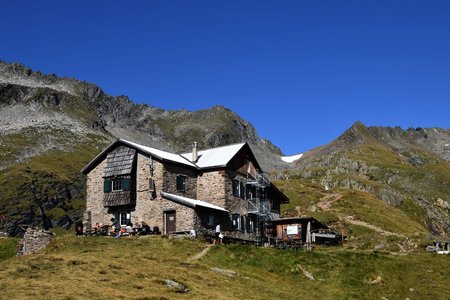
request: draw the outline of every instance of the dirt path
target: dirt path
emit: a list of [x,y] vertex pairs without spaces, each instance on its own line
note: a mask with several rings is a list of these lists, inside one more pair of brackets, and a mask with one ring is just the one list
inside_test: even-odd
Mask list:
[[214,244],[210,244],[200,252],[191,257],[188,258],[186,262],[189,263],[191,263],[197,260],[198,260],[207,254],[207,253],[211,248],[213,245]]
[[360,220],[356,220],[353,216],[344,216],[346,217],[341,217],[340,219],[346,222],[356,225],[362,226],[373,230],[386,236],[392,236],[403,237],[405,236],[397,233],[386,231],[379,227]]
[[327,194],[323,197],[320,200],[316,205],[319,208],[323,211],[327,211],[330,210],[333,203],[341,199],[342,198],[342,194],[336,193],[332,194]]

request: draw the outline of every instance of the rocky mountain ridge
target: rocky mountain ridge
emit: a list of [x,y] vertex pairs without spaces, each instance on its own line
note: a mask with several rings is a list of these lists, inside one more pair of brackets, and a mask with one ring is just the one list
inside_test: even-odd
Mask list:
[[137,105],[125,96],[110,96],[93,84],[69,78],[60,78],[54,74],[48,75],[36,72],[21,64],[0,62],[0,186],[2,190],[2,196],[0,200],[0,214],[9,216],[6,224],[0,224],[13,235],[20,234],[20,224],[39,225],[68,228],[76,219],[80,218],[84,204],[84,179],[79,173],[82,167],[94,157],[108,144],[117,138],[122,138],[176,153],[189,152],[195,140],[202,149],[246,141],[250,144],[264,169],[283,168],[289,166],[280,159],[281,151],[269,141],[259,138],[254,127],[230,110],[222,106],[215,106],[209,109],[191,112],[186,110],[168,111],[147,105]]
[[[398,127],[366,127],[362,122],[357,122],[339,137],[328,145],[322,146],[305,153],[301,159],[295,162],[294,170],[279,174],[283,179],[298,178],[317,185],[326,191],[345,190],[366,193],[368,197],[374,197],[393,207],[399,208],[408,214],[411,219],[422,225],[433,234],[447,237],[450,233],[450,167],[449,156],[450,130],[437,128],[412,128],[405,130]],[[319,202],[309,204],[315,210]]]
[[0,62],[0,101],[1,113],[0,132],[9,134],[29,128],[42,128],[46,127],[65,128],[77,134],[99,134],[111,140],[117,137],[128,139],[147,145],[178,153],[188,151],[194,141],[198,142],[200,148],[208,148],[245,141],[249,142],[266,169],[289,167],[280,160],[281,150],[267,140],[259,138],[254,127],[230,110],[222,106],[215,106],[211,108],[192,112],[187,110],[167,111],[147,105],[137,105],[125,96],[111,96],[106,94],[98,87],[92,84],[69,78],[59,78],[55,74],[47,75],[33,71],[26,66],[16,63]]
[[442,159],[450,161],[450,129],[434,128],[409,128],[405,130],[400,127],[389,127],[373,126],[367,127],[362,123],[358,121],[335,140],[328,144],[306,152],[304,158],[312,156],[324,155],[336,152],[348,150],[350,148],[376,141],[376,142],[384,144],[397,152],[409,151],[416,149],[420,151],[425,151],[430,152]]

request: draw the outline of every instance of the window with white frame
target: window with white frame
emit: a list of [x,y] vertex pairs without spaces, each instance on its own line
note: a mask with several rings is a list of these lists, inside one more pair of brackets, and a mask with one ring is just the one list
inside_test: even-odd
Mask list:
[[240,182],[237,180],[233,180],[232,183],[232,190],[233,196],[238,197],[240,197]]
[[245,199],[245,186],[243,182],[240,182],[240,195],[239,193],[240,198]]
[[104,191],[105,193],[121,191],[126,191],[130,190],[131,180],[130,178],[109,178],[104,180]]
[[241,218],[240,214],[233,214],[232,217],[232,226],[233,230],[238,231],[242,230],[241,229]]
[[120,212],[119,217],[119,221],[121,226],[126,226],[130,220],[130,213],[128,212]]
[[121,191],[123,190],[122,179],[113,179],[111,183],[112,190],[113,192],[116,191]]
[[252,218],[249,214],[249,216],[247,216],[246,221],[247,232],[249,233],[253,233],[254,231],[254,223]]

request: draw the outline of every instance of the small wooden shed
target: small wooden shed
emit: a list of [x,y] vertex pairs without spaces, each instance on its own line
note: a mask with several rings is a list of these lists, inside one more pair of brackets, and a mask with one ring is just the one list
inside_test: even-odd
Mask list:
[[[267,229],[268,236],[276,242],[279,241],[294,242],[303,244],[307,243],[308,235],[309,234],[310,243],[325,244],[337,244],[340,240],[340,236],[334,233],[324,224],[312,217],[295,217],[291,218],[284,218],[271,221]],[[308,223],[309,225],[309,232],[308,231]]]

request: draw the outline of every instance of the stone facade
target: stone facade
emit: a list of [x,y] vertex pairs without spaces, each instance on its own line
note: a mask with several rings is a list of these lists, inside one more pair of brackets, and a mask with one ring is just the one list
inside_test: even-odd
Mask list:
[[[86,208],[90,220],[90,224],[84,224],[88,228],[94,226],[97,222],[103,224],[111,224],[110,219],[115,217],[115,211],[125,211],[130,214],[130,220],[134,225],[143,221],[153,228],[156,226],[161,230],[165,229],[164,222],[165,212],[170,211],[176,211],[176,231],[188,231],[194,228],[197,222],[193,209],[173,202],[165,199],[160,196],[160,192],[164,191],[192,198],[196,198],[197,186],[197,182],[195,170],[169,164],[165,165],[157,160],[139,153],[137,154],[136,187],[136,204],[132,206],[128,206],[109,208],[104,207],[103,174],[106,159],[99,163],[87,176],[87,201]],[[181,175],[186,176],[186,192],[177,191],[176,186],[176,175]],[[153,180],[154,187],[150,188],[149,179]],[[84,221],[88,221],[87,216]]]
[[[200,233],[212,233],[216,225],[220,224],[226,236],[244,239],[253,240],[262,235],[259,216],[248,213],[249,204],[244,196],[244,188],[247,181],[246,171],[255,171],[255,164],[247,159],[252,155],[247,155],[248,151],[240,151],[227,167],[218,167],[214,169],[201,170],[193,166],[157,157],[153,157],[149,154],[138,150],[135,157],[135,163],[130,176],[132,185],[130,189],[136,201],[129,205],[105,206],[104,180],[103,175],[106,163],[106,151],[103,156],[99,156],[87,172],[87,199],[85,219],[85,227],[89,228],[96,223],[110,224],[110,218],[117,217],[119,212],[123,222],[123,217],[126,212],[127,220],[135,224],[145,221],[150,227],[158,227],[163,233],[167,233],[165,216],[175,216],[176,220],[174,231],[188,231],[194,229]],[[229,212],[198,205],[194,207],[195,199],[206,202],[225,209]],[[242,195],[238,196],[233,195],[233,180],[241,181],[240,188]],[[191,199],[182,201],[176,198],[168,199],[162,197],[161,192]],[[182,190],[176,181],[180,175],[185,183]],[[177,202],[189,201],[183,205]],[[235,224],[240,224],[238,229]]]
[[86,203],[86,210],[90,215],[91,222],[90,227],[94,226],[96,222],[103,224],[111,224],[110,220],[112,216],[108,214],[108,209],[104,207],[104,201],[103,203],[104,195],[103,185],[104,183],[103,174],[106,163],[106,158],[96,166],[87,176],[86,190],[87,194]]
[[47,247],[50,242],[54,236],[54,234],[48,231],[36,228],[29,227],[25,233],[23,238],[21,242],[22,250],[17,255],[27,255],[39,252],[41,250]]
[[242,215],[246,213],[248,204],[246,200],[240,197],[233,196],[233,180],[236,180],[240,182],[245,183],[246,182],[246,178],[243,174],[229,170],[228,169],[226,179],[225,194],[226,204],[225,202],[226,207],[230,210],[230,213],[237,213]]
[[[181,194],[176,189],[176,175],[182,175],[187,176],[186,193],[190,197],[196,193],[196,181],[192,171],[181,167],[165,165],[155,159],[139,154],[138,153],[137,164],[137,197],[135,209],[131,213],[131,217],[134,224],[138,222],[144,221],[152,227],[157,226],[163,231],[165,227],[164,224],[165,212],[173,210],[176,211],[176,231],[187,231],[194,228],[194,213],[193,209],[189,208],[165,199],[161,197],[160,192],[164,191]],[[150,190],[149,179],[153,179],[154,189]]]
[[224,170],[205,172],[199,175],[197,179],[197,198],[200,200],[207,201],[210,203],[223,207],[225,207],[225,203],[226,195],[225,191],[226,189],[226,176]]
[[[197,171],[196,169],[180,166],[173,164],[168,163],[164,165],[164,175],[163,190],[166,192],[190,198],[197,198]],[[186,180],[186,191],[178,191],[176,185],[178,175],[185,176]]]

